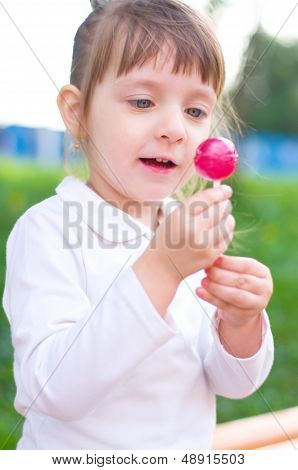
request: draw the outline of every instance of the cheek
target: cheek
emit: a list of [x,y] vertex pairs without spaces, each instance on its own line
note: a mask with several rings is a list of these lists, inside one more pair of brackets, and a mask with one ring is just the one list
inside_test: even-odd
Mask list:
[[195,157],[197,148],[199,145],[210,137],[210,123],[206,121],[206,124],[201,127],[190,133],[191,137],[190,136],[189,144],[188,149],[189,147],[188,155],[192,156],[192,160]]
[[186,153],[188,156],[188,160],[184,169],[185,173],[182,180],[182,187],[186,183],[193,177],[198,176],[194,163],[195,153],[196,155],[196,150],[200,143],[207,139],[209,135],[209,129],[205,128],[202,128],[193,135],[190,140]]
[[[98,129],[94,138],[95,150],[94,157],[98,160],[98,164],[107,172],[113,171],[114,172],[121,172],[121,168],[124,168],[130,164],[132,159],[138,152],[137,140],[134,133],[129,135],[128,132],[121,131],[117,125],[112,127],[106,125],[106,124],[99,129]],[[108,162],[108,166],[102,159],[101,156]]]
[[143,138],[144,133],[144,129],[141,123],[135,120],[126,118],[120,115],[116,116],[112,115],[105,116],[104,121],[100,122],[97,129],[94,129],[96,140],[100,142],[104,142],[112,146],[116,145],[120,148],[134,145],[134,143],[138,141],[138,138]]

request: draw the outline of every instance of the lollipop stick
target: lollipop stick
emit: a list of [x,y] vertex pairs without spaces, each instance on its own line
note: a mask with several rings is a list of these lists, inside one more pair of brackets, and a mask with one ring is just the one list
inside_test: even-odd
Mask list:
[[221,181],[219,180],[217,180],[213,182],[213,186],[214,188],[219,187],[220,187],[221,183]]

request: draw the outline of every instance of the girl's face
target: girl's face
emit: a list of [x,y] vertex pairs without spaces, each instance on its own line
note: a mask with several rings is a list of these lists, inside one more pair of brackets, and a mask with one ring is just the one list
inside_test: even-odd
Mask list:
[[[88,133],[91,140],[91,154],[89,155],[90,181],[99,194],[110,201],[158,201],[171,195],[194,174],[193,160],[196,148],[202,141],[209,137],[212,113],[216,103],[216,93],[211,85],[203,84],[200,77],[195,73],[189,76],[172,74],[173,57],[165,65],[161,65],[162,61],[157,62],[157,67],[153,68],[153,61],[133,70],[127,75],[116,79],[114,67],[110,66],[102,82],[96,86],[91,103],[87,124]],[[144,166],[140,159],[150,156],[160,156],[173,161],[178,165],[168,173],[156,173]]]

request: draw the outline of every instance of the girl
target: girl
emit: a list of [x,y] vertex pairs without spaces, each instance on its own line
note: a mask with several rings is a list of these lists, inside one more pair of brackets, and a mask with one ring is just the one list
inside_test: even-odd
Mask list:
[[209,136],[216,106],[224,85],[224,62],[220,47],[208,20],[177,0],[113,0],[109,2],[92,2],[94,10],[80,27],[75,37],[70,84],[61,89],[57,101],[64,123],[87,158],[90,178],[85,182],[73,176],[66,176],[55,190],[57,194],[30,208],[17,221],[7,241],[7,270],[3,303],[12,329],[12,339],[15,350],[14,371],[17,388],[14,408],[26,418],[17,449],[210,449],[216,420],[215,403],[216,394],[237,400],[255,392],[269,374],[273,361],[273,340],[266,308],[272,293],[272,280],[269,269],[255,260],[223,255],[232,241],[235,222],[231,214],[231,188],[224,187],[197,192],[183,203],[170,196],[193,175],[193,157],[197,145]]

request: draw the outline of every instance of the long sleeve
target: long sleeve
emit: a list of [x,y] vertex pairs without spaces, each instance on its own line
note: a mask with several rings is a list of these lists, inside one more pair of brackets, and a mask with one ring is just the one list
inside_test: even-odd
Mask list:
[[7,266],[3,305],[11,326],[14,355],[14,372],[17,388],[15,403],[16,409],[23,415],[30,406],[34,410],[64,421],[78,419],[92,412],[117,386],[125,381],[135,367],[177,334],[160,316],[154,308],[130,266],[123,268],[95,305],[91,305],[84,289],[84,267],[80,251],[63,246],[62,220],[57,222],[57,213],[48,209],[38,210],[34,207],[27,211],[16,223],[7,242]]
[[274,344],[268,316],[265,310],[263,312],[263,320],[262,343],[257,353],[250,357],[244,358],[240,358],[233,356],[227,352],[221,343],[216,328],[217,324],[216,317],[216,309],[209,309],[209,328],[211,332],[209,346],[204,358],[204,367],[211,387],[216,395],[234,399],[239,399],[247,397],[256,391],[263,383],[268,376],[272,367],[274,358]]

